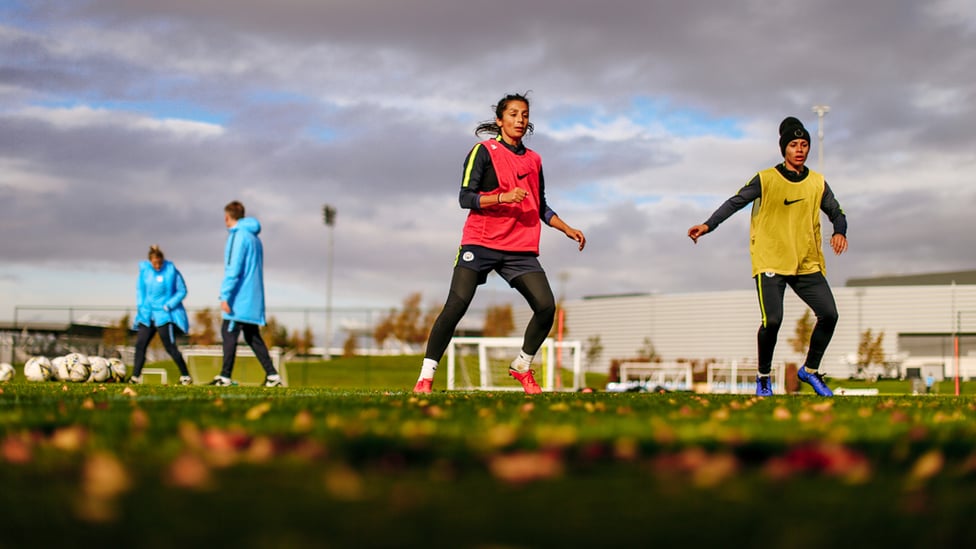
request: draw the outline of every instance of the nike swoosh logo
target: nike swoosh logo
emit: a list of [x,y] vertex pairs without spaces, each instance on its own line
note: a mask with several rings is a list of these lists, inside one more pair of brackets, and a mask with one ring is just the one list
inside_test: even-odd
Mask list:
[[528,173],[524,173],[526,174],[518,174],[517,177],[518,180],[521,180],[525,178],[530,174]]
[[788,206],[804,200],[804,199],[801,198],[801,199],[792,200],[784,199],[784,205]]

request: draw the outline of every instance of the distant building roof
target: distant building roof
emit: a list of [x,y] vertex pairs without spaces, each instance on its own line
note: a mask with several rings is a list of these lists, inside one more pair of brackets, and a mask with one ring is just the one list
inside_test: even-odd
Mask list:
[[846,285],[848,287],[889,286],[943,285],[950,285],[954,282],[958,284],[976,285],[976,270],[962,271],[939,273],[932,273],[908,275],[895,275],[864,278],[852,278],[847,280]]
[[612,299],[619,298],[642,297],[652,295],[651,293],[645,292],[636,292],[632,293],[607,294],[593,295],[587,295],[582,297],[582,301],[583,300]]
[[0,332],[22,332],[24,331],[38,333],[68,334],[77,336],[88,337],[101,337],[106,328],[102,326],[98,326],[82,323],[37,322],[32,321],[15,323],[6,321],[0,322]]
[[67,332],[71,325],[67,323],[49,322],[21,322],[15,323],[8,321],[2,321],[0,324],[0,331],[6,332],[17,331],[54,332]]

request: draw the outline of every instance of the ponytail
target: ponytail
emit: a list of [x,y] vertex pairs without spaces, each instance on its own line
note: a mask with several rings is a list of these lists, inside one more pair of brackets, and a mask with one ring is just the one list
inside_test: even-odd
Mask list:
[[164,254],[158,244],[154,244],[150,246],[148,254],[148,259],[152,260],[154,257],[158,257],[160,260],[164,260],[165,258]]
[[[508,105],[512,101],[517,101],[524,102],[528,107],[530,104],[526,94],[522,94],[516,93],[514,94],[509,94],[504,97],[494,106],[495,120],[486,121],[479,124],[474,131],[475,135],[488,134],[493,136],[497,136],[502,132],[496,121],[497,119],[501,119]],[[527,125],[526,132],[530,134],[534,133],[534,127],[531,122]]]

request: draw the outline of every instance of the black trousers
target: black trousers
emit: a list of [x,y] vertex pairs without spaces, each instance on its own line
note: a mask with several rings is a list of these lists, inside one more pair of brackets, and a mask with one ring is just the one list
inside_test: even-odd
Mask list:
[[259,325],[224,319],[222,323],[221,330],[223,349],[223,360],[221,376],[230,378],[233,371],[236,355],[236,351],[239,335],[243,333],[245,341],[254,352],[257,359],[268,376],[277,374],[265,343],[260,333]]
[[[441,312],[435,321],[428,340],[425,357],[436,361],[440,361],[453,335],[455,329],[473,299],[478,283],[479,272],[463,267],[455,267],[448,298]],[[527,354],[534,355],[547,337],[554,321],[556,306],[552,291],[544,272],[529,272],[512,279],[511,284],[527,301],[534,313],[525,330],[522,349]]]
[[768,374],[771,370],[772,358],[783,316],[783,299],[787,285],[813,310],[817,320],[811,338],[805,365],[812,370],[818,369],[834,331],[838,318],[837,308],[830,287],[822,273],[818,272],[810,274],[789,276],[776,274],[772,275],[761,274],[755,277],[756,281],[762,320],[758,333],[758,369],[760,374]]
[[177,332],[183,333],[172,323],[167,323],[157,328],[153,322],[148,326],[140,324],[138,328],[135,349],[135,356],[132,375],[136,377],[140,376],[145,363],[146,355],[146,350],[153,336],[158,333],[165,350],[172,357],[182,376],[189,376],[186,363],[175,342]]

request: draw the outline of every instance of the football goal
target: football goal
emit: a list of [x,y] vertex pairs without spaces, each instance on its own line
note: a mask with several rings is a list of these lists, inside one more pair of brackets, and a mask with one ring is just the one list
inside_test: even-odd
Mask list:
[[[447,390],[522,390],[521,385],[508,374],[510,364],[519,352],[523,341],[521,337],[453,337],[447,351]],[[558,342],[550,338],[543,343],[532,366],[536,373],[535,378],[544,391],[576,391],[584,386],[581,343],[577,341]]]
[[[208,382],[221,372],[223,352],[221,346],[187,346],[180,349],[186,361],[188,369],[196,384],[204,384]],[[232,378],[239,384],[245,386],[254,386],[262,384],[266,374],[251,349],[245,345],[238,345]],[[283,386],[288,386],[287,367],[280,348],[269,348],[269,354],[273,364],[281,377]]]
[[[733,361],[726,363],[717,363],[709,365],[707,369],[707,385],[710,393],[750,394],[754,392],[756,387],[756,377],[758,373],[758,367],[755,361]],[[784,375],[785,367],[783,363],[777,362],[772,365],[771,372],[771,386],[775,394],[785,394]]]

